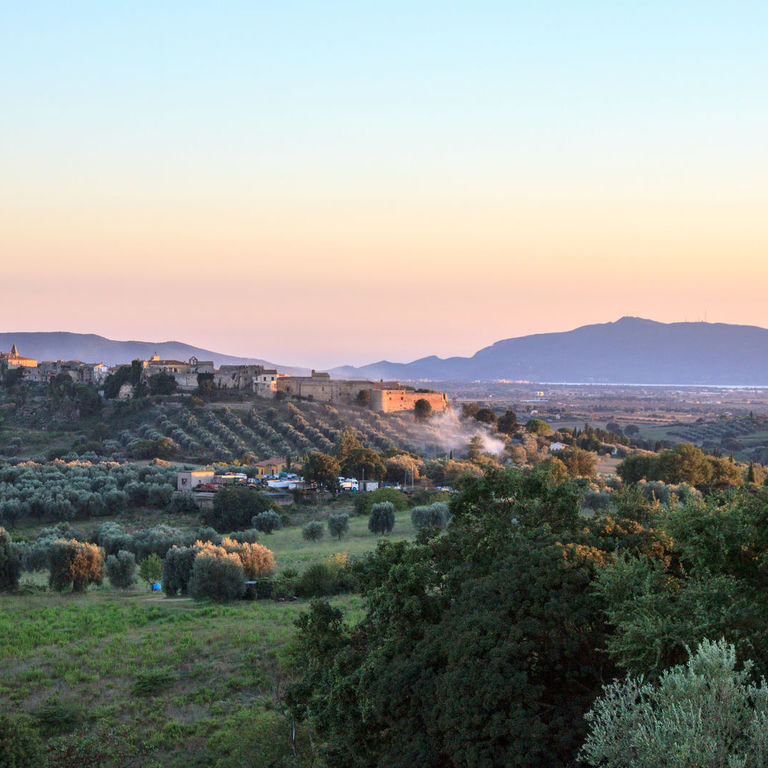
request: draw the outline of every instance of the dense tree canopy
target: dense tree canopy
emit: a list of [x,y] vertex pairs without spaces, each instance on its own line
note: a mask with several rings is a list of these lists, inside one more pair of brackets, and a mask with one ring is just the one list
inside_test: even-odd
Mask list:
[[692,493],[662,506],[635,484],[616,494],[615,503],[597,507],[593,520],[578,515],[586,483],[541,468],[533,471],[492,471],[466,484],[451,504],[452,522],[441,535],[432,526],[412,542],[383,543],[354,569],[366,606],[362,621],[347,625],[341,610],[319,602],[300,620],[295,650],[301,675],[289,694],[293,714],[310,722],[327,763],[344,768],[415,765],[438,768],[522,766],[561,768],[573,765],[586,731],[584,717],[599,695],[602,684],[627,670],[655,680],[670,666],[685,661],[687,650],[709,638],[726,638],[743,658],[753,658],[760,675],[768,669],[764,637],[768,624],[768,491],[753,487],[704,499]]
[[527,432],[539,435],[546,435],[550,434],[552,430],[549,424],[544,420],[537,418],[532,418],[527,421],[525,427]]
[[[616,529],[584,531],[577,518],[579,487],[567,481],[557,486],[545,475],[499,472],[470,483],[452,506],[453,520],[445,535],[417,544],[383,544],[357,568],[368,609],[360,625],[346,627],[338,610],[319,603],[301,621],[297,650],[306,673],[291,693],[296,715],[309,718],[325,742],[328,762],[340,766],[535,766],[556,766],[575,753],[582,735],[580,719],[597,693],[602,679],[614,668],[604,650],[605,624],[599,596],[592,589],[596,572],[603,567],[616,543]],[[636,532],[631,547],[639,549],[646,537]]]
[[371,449],[361,447],[350,450],[340,462],[340,467],[342,475],[346,477],[357,478],[365,477],[366,480],[381,480],[386,473],[387,469],[379,454]]
[[688,443],[680,443],[675,448],[665,450],[658,454],[639,452],[626,457],[617,469],[619,476],[627,483],[637,482],[643,479],[656,480],[674,484],[683,483],[698,487],[727,488],[741,484],[744,479],[741,469],[732,460],[708,455],[698,447]]
[[416,400],[414,407],[414,414],[417,419],[423,421],[429,419],[432,414],[433,410],[431,403],[426,398],[420,398]]
[[516,432],[519,426],[515,412],[511,410],[507,410],[503,415],[498,418],[497,425],[497,431],[506,434],[512,434]]
[[331,456],[317,451],[311,451],[303,467],[302,473],[305,479],[315,483],[322,488],[335,492],[338,488],[338,478],[341,472],[341,468],[338,460]]
[[219,531],[229,531],[246,528],[251,524],[252,519],[260,513],[274,509],[274,502],[264,494],[250,487],[243,485],[237,485],[221,489],[214,496],[213,508],[203,510],[202,515],[203,522]]

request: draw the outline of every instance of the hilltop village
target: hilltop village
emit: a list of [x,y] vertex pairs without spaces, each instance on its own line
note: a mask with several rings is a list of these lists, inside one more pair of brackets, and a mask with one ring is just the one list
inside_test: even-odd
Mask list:
[[[412,411],[420,399],[428,403],[432,412],[442,412],[451,406],[445,393],[405,386],[396,381],[380,381],[332,379],[329,373],[312,371],[309,376],[297,376],[280,373],[275,369],[268,369],[261,365],[223,365],[216,369],[212,361],[202,361],[193,356],[188,361],[164,360],[155,355],[147,360],[139,360],[111,367],[103,363],[88,363],[76,360],[41,361],[21,355],[14,343],[9,353],[0,353],[0,369],[18,370],[21,377],[30,382],[46,384],[62,374],[71,378],[74,383],[100,387],[106,382],[108,377],[135,366],[139,369],[138,381],[147,385],[157,376],[173,382],[172,389],[181,392],[195,392],[202,388],[224,391],[249,392],[263,398],[271,399],[289,396],[326,403],[353,403],[370,407],[374,411],[381,413]],[[127,400],[133,397],[136,384],[126,381],[119,386],[116,399]]]

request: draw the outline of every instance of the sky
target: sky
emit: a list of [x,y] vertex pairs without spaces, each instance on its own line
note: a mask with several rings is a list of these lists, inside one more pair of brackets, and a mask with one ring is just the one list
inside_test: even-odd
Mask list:
[[704,320],[768,326],[768,4],[762,2],[534,1],[246,2],[0,2],[0,331],[84,331],[119,339],[178,340],[226,353],[315,367],[473,353],[496,340],[636,315],[662,321]]

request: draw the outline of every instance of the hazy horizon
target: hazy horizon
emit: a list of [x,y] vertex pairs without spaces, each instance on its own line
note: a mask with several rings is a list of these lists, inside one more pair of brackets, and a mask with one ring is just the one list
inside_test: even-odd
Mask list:
[[466,5],[393,3],[379,9],[344,3],[273,6],[232,1],[215,10],[202,3],[103,5],[88,2],[20,4],[3,9],[0,28],[1,104],[0,254],[5,290],[3,326],[35,331],[57,328],[115,338],[174,339],[227,353],[316,367],[470,354],[498,339],[566,329],[632,314],[665,322],[689,319],[766,326],[763,285],[768,277],[766,210],[768,95],[756,85],[768,62],[764,39],[768,5],[651,2],[638,9],[604,1],[576,5],[561,1],[523,5],[494,2]]
[[[494,338],[465,353],[452,353],[444,354],[428,353],[417,358],[394,359],[381,355],[358,361],[342,361],[324,365],[313,359],[307,360],[273,359],[260,354],[246,351],[242,352],[199,343],[195,339],[181,338],[140,338],[135,336],[122,338],[108,336],[96,331],[81,332],[100,336],[110,341],[165,344],[170,343],[178,343],[204,349],[222,355],[264,360],[288,367],[303,367],[322,371],[345,366],[359,367],[383,361],[395,363],[409,363],[425,357],[435,356],[440,358],[461,357],[471,357],[477,352],[498,342],[529,335],[543,335],[551,333],[567,333],[587,325],[603,325],[612,324],[626,318],[655,322],[664,322],[651,318],[624,315],[620,318],[602,320],[577,326],[563,327],[545,331],[534,331],[529,334],[518,334],[514,336]],[[82,333],[77,331],[47,329],[38,331],[14,330],[5,330],[0,327],[0,334],[10,335],[26,333]],[[703,319],[670,321],[672,323],[700,323],[717,324],[718,321]],[[727,324],[757,327],[766,330],[765,326],[746,324]],[[23,340],[19,339],[22,345],[20,353],[24,354]],[[564,381],[540,383],[570,383]],[[577,385],[582,382],[569,382]]]

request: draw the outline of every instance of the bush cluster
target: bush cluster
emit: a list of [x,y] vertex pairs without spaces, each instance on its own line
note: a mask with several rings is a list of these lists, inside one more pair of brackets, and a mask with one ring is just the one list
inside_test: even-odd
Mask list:
[[219,544],[198,541],[192,546],[171,548],[167,553],[163,565],[163,589],[169,596],[188,593],[197,599],[210,599],[218,601],[225,601],[243,597],[245,590],[245,582],[267,577],[271,574],[275,566],[274,556],[269,549],[255,542],[243,542],[224,537]]
[[449,513],[448,503],[444,502],[436,502],[428,506],[418,506],[411,509],[411,519],[414,527],[419,531],[429,527],[442,529],[447,525]]

